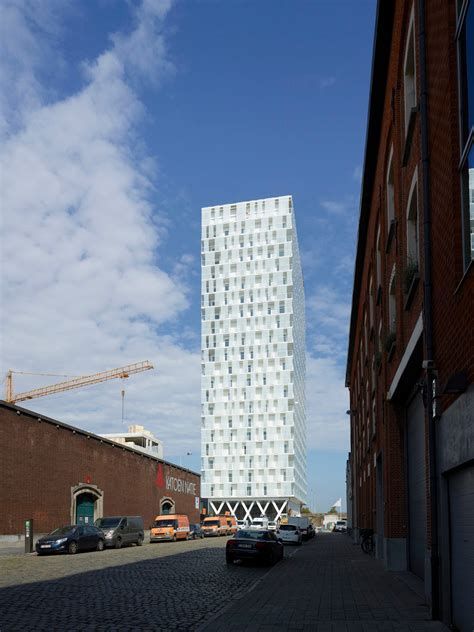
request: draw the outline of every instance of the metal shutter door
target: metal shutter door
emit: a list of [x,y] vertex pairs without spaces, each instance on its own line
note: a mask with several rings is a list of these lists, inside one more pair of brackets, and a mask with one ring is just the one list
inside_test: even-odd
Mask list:
[[426,483],[425,460],[425,431],[424,408],[421,392],[412,401],[407,409],[407,464],[409,529],[408,535],[409,566],[411,571],[420,577],[424,579],[424,572],[426,541]]
[[451,548],[451,579],[453,622],[461,632],[471,632],[474,628],[474,464],[457,472],[449,477]]

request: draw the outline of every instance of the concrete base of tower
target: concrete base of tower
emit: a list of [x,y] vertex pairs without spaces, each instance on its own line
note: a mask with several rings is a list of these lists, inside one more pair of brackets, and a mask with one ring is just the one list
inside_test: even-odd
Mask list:
[[265,517],[271,521],[278,521],[293,515],[299,517],[303,503],[295,498],[234,498],[227,499],[221,498],[209,499],[209,511],[215,515],[224,515],[227,511],[231,515],[235,516],[237,520],[242,520],[250,522],[256,518]]

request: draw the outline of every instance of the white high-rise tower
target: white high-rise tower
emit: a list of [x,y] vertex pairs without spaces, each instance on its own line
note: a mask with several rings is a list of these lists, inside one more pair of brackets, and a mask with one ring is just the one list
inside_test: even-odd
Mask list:
[[241,520],[265,515],[272,521],[290,512],[297,514],[306,498],[305,335],[305,306],[303,281],[291,195],[273,198],[202,208],[202,293],[201,297],[202,319],[202,496],[209,499],[210,507],[216,514],[229,511]]

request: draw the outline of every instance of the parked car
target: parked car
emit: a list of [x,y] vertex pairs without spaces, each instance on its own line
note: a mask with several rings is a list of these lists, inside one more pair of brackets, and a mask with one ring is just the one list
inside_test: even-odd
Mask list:
[[276,531],[277,529],[277,522],[273,520],[269,520],[268,523],[268,527],[266,527],[270,530]]
[[201,524],[197,523],[198,524],[190,524],[189,530],[188,539],[193,540],[200,538],[204,538],[204,534],[202,530]]
[[236,535],[226,543],[226,563],[231,564],[236,560],[252,560],[261,561],[271,565],[282,559],[284,552],[283,543],[277,536],[275,532],[267,530],[248,529],[238,531]]
[[299,527],[304,541],[314,537],[315,533],[314,528],[311,521],[308,517],[304,516],[296,517],[293,516],[288,518],[288,524],[292,524]]
[[143,518],[140,516],[113,516],[109,517],[104,517],[100,518],[95,521],[95,526],[103,531],[105,538],[105,543],[106,547],[111,547],[120,548],[124,545],[134,544],[141,546],[144,541],[144,531]]
[[150,542],[166,541],[187,540],[190,529],[188,516],[180,514],[165,514],[156,516],[154,524],[150,531]]
[[346,532],[347,530],[347,521],[345,520],[339,520],[334,524],[333,531],[334,532]]
[[237,520],[237,523],[238,529],[243,529],[247,528],[248,524],[248,521],[246,520]]
[[99,529],[91,525],[70,525],[58,528],[49,534],[39,539],[36,544],[36,551],[38,555],[54,553],[65,553],[74,554],[79,551],[92,550],[103,551],[105,544],[105,540],[103,532]]
[[276,532],[277,536],[281,539],[283,543],[292,543],[298,545],[302,545],[302,535],[300,529],[296,525],[288,524],[282,524]]
[[248,528],[255,529],[268,529],[268,519],[265,515],[261,517],[257,517],[252,519],[251,523]]

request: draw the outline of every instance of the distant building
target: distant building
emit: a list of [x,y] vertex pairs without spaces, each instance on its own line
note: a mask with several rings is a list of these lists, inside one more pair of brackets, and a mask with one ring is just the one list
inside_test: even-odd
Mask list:
[[203,495],[209,499],[210,510],[216,513],[229,511],[241,520],[264,516],[273,521],[287,515],[299,515],[306,496],[305,332],[304,290],[292,196],[277,197],[202,208],[202,293],[201,297],[202,329],[202,473]]
[[153,456],[162,459],[164,454],[163,444],[159,439],[155,438],[149,430],[145,429],[143,425],[136,424],[128,426],[128,432],[103,434],[102,436],[110,440],[124,445],[128,447]]

